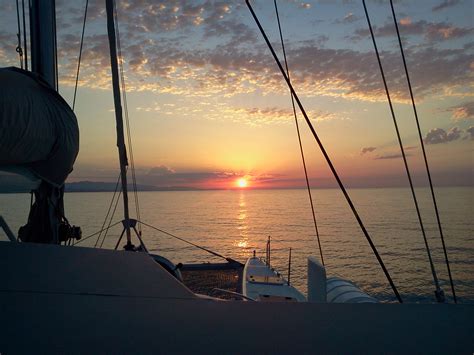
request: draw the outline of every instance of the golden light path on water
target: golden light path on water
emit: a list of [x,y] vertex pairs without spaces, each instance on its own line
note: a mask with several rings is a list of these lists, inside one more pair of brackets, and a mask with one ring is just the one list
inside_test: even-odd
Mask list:
[[240,248],[244,248],[244,249],[248,247],[248,239],[247,230],[248,228],[246,219],[247,217],[247,213],[245,199],[245,193],[241,190],[239,198],[239,207],[237,219],[238,219],[238,225],[237,229],[239,230],[239,239],[233,244]]

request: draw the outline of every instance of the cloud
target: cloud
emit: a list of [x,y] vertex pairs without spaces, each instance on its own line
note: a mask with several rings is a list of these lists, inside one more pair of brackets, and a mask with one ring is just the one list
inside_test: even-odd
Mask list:
[[447,132],[440,128],[434,128],[429,131],[423,141],[427,144],[435,144],[446,143],[457,140],[461,137],[461,130],[457,127],[453,127]]
[[[400,153],[388,153],[390,154],[381,155],[374,158],[374,159],[378,160],[382,160],[395,159],[402,158],[402,154]],[[405,156],[411,156],[411,154],[409,153],[405,153]]]
[[[433,23],[422,20],[413,23],[410,18],[402,18],[400,21],[400,31],[401,35],[409,35],[424,36],[428,41],[447,40],[465,37],[472,35],[474,32],[474,28],[463,28],[444,22]],[[388,37],[395,36],[396,34],[395,28],[392,22],[388,22],[381,27],[373,26],[375,37]],[[351,39],[358,40],[364,39],[370,36],[370,29],[363,28],[355,30],[353,38]]]
[[404,17],[406,18],[401,18],[400,21],[400,25],[403,26],[407,26],[412,24],[412,21],[410,17]]
[[460,3],[460,0],[444,0],[439,4],[433,7],[432,10],[434,12],[442,10],[446,8],[454,6]]
[[[377,160],[386,160],[402,158],[403,156],[401,152],[397,152],[395,153],[388,153],[376,156],[374,159]],[[417,147],[415,146],[405,146],[404,149],[406,158],[413,155],[413,151],[417,149]]]
[[[270,107],[265,107],[263,108],[250,108],[236,109],[236,113],[240,114],[247,117],[247,119],[255,123],[268,123],[278,121],[288,122],[292,122],[294,118],[294,114],[292,109],[288,108]],[[320,122],[324,121],[341,119],[345,119],[334,113],[318,110],[308,110],[307,114],[309,118]],[[302,117],[297,107],[297,116],[301,118]]]
[[[268,93],[285,93],[287,88],[273,60],[255,28],[247,25],[234,16],[240,5],[223,1],[212,3],[205,1],[190,3],[183,1],[167,1],[165,9],[161,4],[144,0],[134,0],[123,4],[119,11],[127,86],[128,91],[142,91],[199,97],[221,96],[230,97],[243,94]],[[378,67],[372,51],[362,52],[357,50],[324,48],[323,40],[317,39],[288,43],[287,50],[294,85],[298,92],[311,96],[322,95],[372,101],[385,100],[383,88],[377,75]],[[467,50],[426,48],[414,51],[407,49],[416,97],[420,99],[433,92],[454,95],[459,87],[472,85],[472,56]],[[80,81],[81,86],[110,89],[110,75],[107,36],[88,34],[85,39]],[[60,79],[62,85],[74,85],[79,39],[77,34],[66,34],[58,38],[61,58]],[[391,75],[395,84],[391,86],[393,100],[408,99],[402,71],[390,70],[387,74]],[[399,53],[384,52],[384,65],[396,67],[399,63]],[[415,33],[426,27],[426,23],[411,23],[403,28]],[[440,36],[453,36],[458,32],[438,29],[432,36],[441,31]],[[198,15],[204,20],[198,25],[193,22]],[[179,30],[173,26],[173,20],[179,22]],[[354,18],[348,13],[346,20]],[[393,28],[389,31],[393,36]]]
[[[178,117],[196,119],[204,119],[214,121],[221,121],[243,123],[252,126],[259,126],[271,124],[293,124],[294,120],[294,116],[293,111],[290,105],[290,99],[288,96],[281,104],[287,103],[287,107],[275,106],[260,106],[246,107],[236,106],[231,100],[227,100],[212,98],[205,102],[197,98],[177,98],[174,104],[159,104],[154,101],[149,101],[146,106],[139,106],[135,110],[148,114],[161,117]],[[351,120],[345,112],[332,112],[314,109],[307,109],[306,111],[310,119],[319,123],[337,120]],[[299,120],[304,119],[297,107],[297,113]]]
[[162,165],[162,166],[155,167],[151,168],[147,175],[152,176],[154,176],[158,177],[170,175],[175,173],[174,170]]
[[235,186],[235,181],[239,178],[244,177],[252,183],[249,185],[256,187],[260,184],[272,182],[281,175],[250,173],[246,173],[231,171],[198,171],[178,172],[167,166],[162,165],[149,169],[148,173],[137,173],[137,179],[138,183],[148,185],[160,187],[175,187],[198,188],[231,188]]
[[376,150],[376,147],[363,147],[360,152],[361,155],[363,155],[367,153],[370,153]]
[[360,17],[355,15],[351,12],[348,12],[342,19],[338,19],[333,23],[340,24],[347,24],[356,22],[360,20]]
[[452,25],[444,23],[439,23],[435,24],[431,24],[426,27],[425,32],[425,36],[430,40],[446,40],[468,36],[472,35],[474,32],[474,28],[462,28]]
[[466,129],[466,131],[468,134],[467,138],[471,140],[474,140],[474,126],[470,126],[470,127]]
[[[145,91],[161,94],[184,95],[188,98],[233,97],[240,95],[260,95],[288,93],[286,85],[256,28],[242,21],[239,12],[243,5],[228,1],[211,2],[206,0],[191,2],[180,0],[157,2],[149,0],[131,0],[119,4],[120,29],[127,88],[128,92]],[[325,48],[326,37],[288,43],[287,52],[295,90],[303,97],[328,96],[367,101],[380,101],[386,98],[381,83],[376,60],[371,50]],[[466,93],[473,85],[472,46],[458,49],[449,48],[443,49],[434,47],[406,49],[415,95],[420,100],[431,94],[450,96]],[[107,37],[104,30],[100,35],[97,29],[104,25],[104,15],[100,5],[93,3],[88,12],[88,23],[81,66],[79,86],[97,89],[110,89],[110,63]],[[60,86],[74,86],[77,66],[83,5],[72,2],[62,2],[57,5],[64,14],[73,13],[72,23],[76,23],[76,27],[69,29],[59,28],[58,37]],[[400,59],[398,52],[383,52],[384,61],[391,84],[392,98],[396,101],[406,100],[408,95],[402,70],[398,70]],[[17,57],[9,54],[10,62],[3,53],[15,53],[15,32],[7,34],[0,33],[0,58],[4,64],[17,64]],[[404,21],[403,32],[425,34],[428,23]],[[431,36],[450,37],[460,35],[462,31],[448,29],[449,24],[444,24],[439,29],[433,30]],[[291,2],[295,8],[302,2]],[[393,23],[390,32],[393,36]],[[347,20],[353,18],[347,14]]]
[[467,102],[460,105],[454,106],[447,109],[447,111],[451,111],[452,113],[452,117],[455,121],[466,120],[470,120],[474,119],[474,101],[470,101],[472,102]]

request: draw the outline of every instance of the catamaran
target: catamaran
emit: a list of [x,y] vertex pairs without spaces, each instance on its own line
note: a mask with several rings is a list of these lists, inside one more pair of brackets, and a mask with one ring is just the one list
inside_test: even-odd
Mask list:
[[[12,241],[0,243],[0,314],[2,321],[0,336],[0,353],[46,352],[51,353],[141,353],[152,352],[175,353],[187,352],[210,353],[294,353],[467,352],[472,352],[474,328],[474,308],[468,305],[404,304],[382,304],[359,289],[351,282],[338,277],[327,277],[322,256],[308,258],[308,291],[306,296],[290,284],[291,253],[287,278],[272,267],[270,238],[264,258],[259,258],[256,251],[244,264],[198,245],[184,241],[224,259],[225,263],[177,264],[162,256],[149,253],[136,226],[145,222],[131,218],[128,208],[127,156],[122,115],[119,68],[114,0],[106,0],[107,19],[124,211],[123,230],[114,250],[80,247],[81,231],[67,220],[63,206],[64,182],[71,170],[79,149],[79,132],[75,114],[57,91],[57,73],[54,0],[31,0],[30,10],[32,71],[15,68],[0,69],[0,103],[1,113],[0,168],[39,178],[27,224],[15,235],[2,218],[0,224]],[[248,0],[248,6],[288,85],[293,100],[302,112],[400,303],[402,299],[394,285],[332,163],[309,120],[289,77],[273,50]],[[238,281],[225,288],[211,280],[216,273]],[[437,283],[436,296],[439,303],[445,301]],[[123,250],[118,249],[125,235]]]

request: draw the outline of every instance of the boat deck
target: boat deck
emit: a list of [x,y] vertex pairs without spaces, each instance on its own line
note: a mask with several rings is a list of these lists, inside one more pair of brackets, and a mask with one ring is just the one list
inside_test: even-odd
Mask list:
[[[242,293],[242,279],[243,265],[238,263],[205,263],[203,264],[184,264],[180,270],[182,275],[185,286],[195,293],[224,299],[235,300],[241,299],[231,293]],[[224,292],[219,290],[225,290],[230,292]]]
[[193,293],[155,263],[146,254],[82,248],[0,242],[0,320],[0,352],[5,354],[30,353],[207,353],[241,354],[246,353],[365,353],[462,353],[471,354],[474,348],[474,305],[399,304],[342,304],[245,302],[239,301],[218,302],[196,298]]
[[243,274],[245,281],[243,287],[243,293],[248,297],[257,301],[270,302],[305,302],[306,300],[305,296],[295,288],[289,284],[284,278],[269,266],[265,264],[262,260],[256,257],[252,257],[247,260]]

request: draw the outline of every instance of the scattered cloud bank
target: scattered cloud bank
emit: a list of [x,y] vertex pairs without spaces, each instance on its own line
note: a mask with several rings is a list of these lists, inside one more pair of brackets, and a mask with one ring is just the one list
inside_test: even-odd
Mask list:
[[[128,91],[147,91],[204,98],[214,96],[233,97],[243,94],[287,93],[287,87],[256,28],[242,21],[240,12],[244,5],[228,1],[193,1],[173,0],[165,2],[142,0],[132,0],[119,4],[118,10]],[[372,51],[349,49],[325,48],[321,39],[287,43],[288,56],[294,84],[299,93],[308,96],[328,96],[369,101],[385,100],[376,60]],[[459,95],[460,88],[473,87],[473,72],[472,47],[460,48],[440,48],[434,45],[406,49],[416,97],[420,99],[430,94]],[[80,86],[99,89],[110,89],[110,66],[107,36],[104,31],[105,16],[102,4],[93,2],[90,6],[81,67]],[[81,26],[83,9],[75,2],[58,2],[59,31],[58,42],[61,85],[74,86],[80,40],[77,30]],[[413,21],[405,17],[401,21],[403,35],[418,35],[434,41],[462,38],[472,35],[474,28],[462,28],[446,22]],[[398,52],[382,52],[394,100],[408,99]],[[7,61],[6,53],[14,53],[15,34],[0,33],[0,60]],[[393,24],[389,23],[376,29],[377,36],[394,36]],[[357,40],[368,39],[368,29],[358,29],[354,35]],[[358,20],[353,13],[349,13],[340,21],[351,22]],[[296,8],[308,8],[309,3],[291,2]],[[11,64],[16,64],[16,56],[12,56]],[[453,6],[449,0],[445,6]]]

